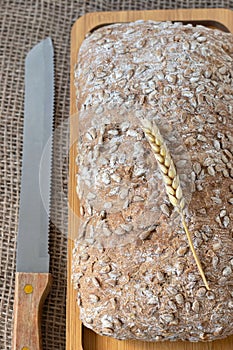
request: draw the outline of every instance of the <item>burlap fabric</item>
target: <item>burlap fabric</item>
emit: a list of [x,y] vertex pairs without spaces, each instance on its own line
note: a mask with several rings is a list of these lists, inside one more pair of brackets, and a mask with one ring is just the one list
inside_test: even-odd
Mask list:
[[46,302],[43,313],[42,328],[44,349],[65,349],[65,313],[66,291],[66,261],[67,207],[68,159],[67,155],[68,145],[69,90],[70,29],[76,19],[85,13],[98,11],[177,8],[222,7],[233,9],[233,0],[192,0],[188,1],[180,0],[175,1],[169,0],[118,0],[114,1],[102,0],[78,1],[52,0],[0,0],[0,70],[1,74],[0,85],[0,170],[1,177],[0,190],[0,295],[0,349],[11,350],[14,290],[15,256],[18,216],[23,134],[24,80],[24,60],[27,52],[38,42],[50,35],[53,41],[55,52],[55,129],[52,186],[50,244],[50,270],[53,276],[53,288]]

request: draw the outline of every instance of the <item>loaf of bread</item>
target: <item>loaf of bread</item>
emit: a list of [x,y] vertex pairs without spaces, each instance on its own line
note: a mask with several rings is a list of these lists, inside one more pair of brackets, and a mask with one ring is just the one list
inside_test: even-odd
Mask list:
[[[77,190],[80,201],[80,226],[73,253],[73,282],[76,289],[82,323],[97,333],[121,339],[133,339],[149,341],[177,340],[208,341],[233,335],[233,95],[233,38],[231,34],[203,27],[167,22],[138,21],[133,23],[109,25],[96,30],[85,39],[80,49],[75,70],[75,81],[79,119],[79,138],[77,148]],[[166,152],[173,161],[182,191],[181,196],[185,203],[184,214],[196,253],[200,261],[210,289],[204,284],[188,242],[179,212],[169,198],[158,161],[143,128],[145,120],[156,126],[166,147]]]

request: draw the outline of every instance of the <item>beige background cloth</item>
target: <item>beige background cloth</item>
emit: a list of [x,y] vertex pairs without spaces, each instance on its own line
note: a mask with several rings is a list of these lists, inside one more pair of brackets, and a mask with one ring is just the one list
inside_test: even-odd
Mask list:
[[181,8],[220,7],[233,9],[233,0],[191,0],[187,1],[181,0],[121,0],[92,0],[88,1],[76,0],[0,0],[0,70],[1,74],[0,83],[0,172],[1,176],[0,185],[0,350],[11,350],[14,290],[15,258],[18,217],[22,151],[24,110],[24,62],[26,54],[32,47],[47,36],[51,36],[54,45],[55,55],[55,129],[52,183],[50,245],[50,270],[53,276],[53,287],[44,307],[42,325],[43,340],[44,350],[65,349],[65,313],[66,291],[67,197],[68,169],[68,151],[69,85],[70,33],[71,27],[77,18],[88,12],[121,10]]

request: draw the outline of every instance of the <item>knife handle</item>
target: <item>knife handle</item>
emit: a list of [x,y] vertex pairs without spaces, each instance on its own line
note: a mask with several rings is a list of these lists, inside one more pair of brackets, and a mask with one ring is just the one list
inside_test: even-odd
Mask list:
[[52,279],[51,274],[47,273],[16,273],[15,291],[14,312],[13,350],[42,350],[41,325],[41,320],[42,308],[51,286]]

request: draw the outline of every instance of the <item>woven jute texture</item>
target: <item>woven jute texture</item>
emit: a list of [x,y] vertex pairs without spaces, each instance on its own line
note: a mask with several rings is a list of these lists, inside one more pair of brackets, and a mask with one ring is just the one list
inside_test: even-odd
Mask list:
[[75,20],[85,13],[98,11],[177,8],[223,7],[233,9],[233,1],[215,0],[204,1],[204,0],[177,1],[167,0],[110,0],[83,1],[49,0],[0,0],[0,7],[0,121],[0,172],[1,176],[0,191],[0,349],[11,350],[14,290],[15,258],[18,217],[23,135],[24,81],[24,62],[26,54],[32,47],[47,36],[52,36],[55,52],[55,128],[52,185],[51,212],[50,245],[50,270],[53,276],[53,287],[44,307],[42,323],[43,346],[45,350],[58,349],[65,349],[65,312],[66,290],[67,198],[68,168],[68,138],[69,98],[69,69],[70,33],[71,27]]

